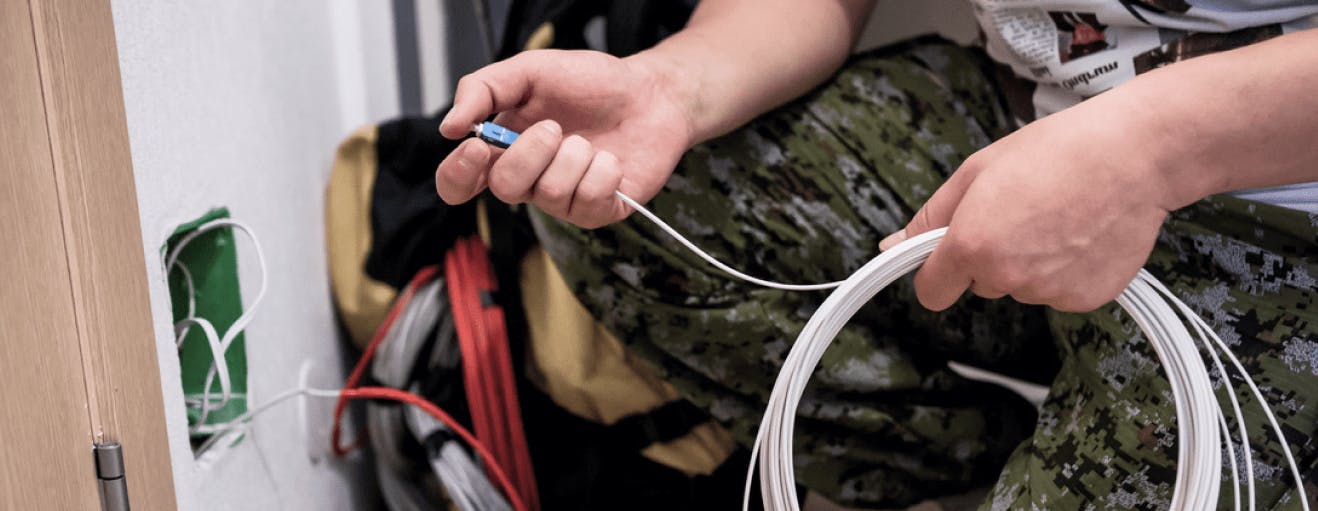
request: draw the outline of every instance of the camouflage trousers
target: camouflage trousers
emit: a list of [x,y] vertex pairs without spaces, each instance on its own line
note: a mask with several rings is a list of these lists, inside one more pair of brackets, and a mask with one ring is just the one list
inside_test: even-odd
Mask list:
[[[867,305],[830,345],[799,408],[795,460],[800,484],[838,501],[858,506],[895,507],[993,484],[983,509],[1166,509],[1176,471],[1177,433],[1170,391],[1155,354],[1128,317],[1115,305],[1079,316],[1005,301],[966,298],[950,310],[934,314],[917,305],[910,278],[900,280]],[[966,157],[1011,130],[983,54],[939,40],[924,39],[857,56],[829,82],[805,96],[723,137],[691,149],[651,208],[716,257],[750,274],[785,282],[809,283],[843,279],[877,253],[878,241],[901,226]],[[639,217],[597,231],[580,230],[536,213],[534,219],[541,241],[584,306],[695,403],[706,409],[744,444],[750,444],[783,357],[826,292],[789,292],[753,287],[719,273]],[[1299,212],[1225,196],[1207,199],[1171,215],[1147,267],[1219,330],[1263,389],[1308,477],[1315,475],[1315,405],[1318,401],[1317,220]],[[1299,509],[1283,459],[1256,402],[1238,384],[1250,429],[1261,509]],[[948,369],[949,359],[1052,386],[1041,411],[1001,387],[967,380]],[[1230,479],[1225,477],[1223,503],[1230,502]]]

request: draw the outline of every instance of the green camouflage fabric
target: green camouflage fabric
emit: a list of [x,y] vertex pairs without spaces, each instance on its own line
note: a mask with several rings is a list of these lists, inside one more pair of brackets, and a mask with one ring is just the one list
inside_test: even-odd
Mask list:
[[[1313,435],[1318,424],[1312,404],[1318,401],[1318,318],[1314,308],[1318,289],[1318,216],[1228,196],[1215,196],[1171,214],[1145,267],[1204,318],[1230,346],[1259,387],[1277,418],[1300,465],[1311,506],[1318,507]],[[1083,316],[1050,311],[1049,319],[1063,363],[1042,410],[1035,434],[1014,453],[982,509],[1167,509],[1176,472],[1177,433],[1171,392],[1154,352],[1124,312],[1115,304]],[[1233,378],[1254,450],[1254,469],[1259,509],[1290,510],[1302,509],[1285,459],[1258,402],[1240,380]],[[1224,452],[1223,489],[1218,508],[1231,509],[1233,493],[1226,458],[1244,461],[1238,444],[1232,452]],[[1214,375],[1219,400],[1226,408],[1234,438],[1235,424],[1221,380]]]
[[[910,278],[900,280],[863,308],[827,351],[799,408],[795,459],[799,483],[834,500],[856,506],[890,508],[995,484],[984,509],[1165,509],[1175,471],[1174,411],[1154,353],[1116,307],[1083,316],[1058,314],[1006,300],[965,299],[948,311],[933,314],[917,305]],[[844,279],[876,254],[878,241],[901,226],[967,156],[1012,130],[982,52],[927,38],[857,56],[822,87],[734,132],[691,149],[651,208],[712,255],[752,275],[783,282],[810,283]],[[743,444],[750,445],[782,359],[826,292],[784,292],[732,281],[637,216],[609,227],[586,232],[534,211],[537,234],[581,302],[629,347],[695,403],[706,409]],[[1313,465],[1313,411],[1303,406],[1318,389],[1318,336],[1310,325],[1315,285],[1305,259],[1315,244],[1313,218],[1228,197],[1209,200],[1175,214],[1149,266],[1231,341],[1277,408],[1306,467]],[[949,359],[1053,387],[1042,412],[1000,387],[964,379],[946,367]],[[1257,414],[1248,416],[1257,449],[1261,503],[1282,502],[1287,476]],[[1273,232],[1283,218],[1292,236],[1282,238]]]

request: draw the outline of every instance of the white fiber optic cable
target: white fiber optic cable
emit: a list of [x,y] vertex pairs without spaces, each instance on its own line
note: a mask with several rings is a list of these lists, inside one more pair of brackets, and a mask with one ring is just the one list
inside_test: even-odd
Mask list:
[[[773,390],[752,454],[752,461],[758,460],[762,495],[767,510],[798,510],[792,456],[792,444],[797,406],[813,371],[828,345],[856,311],[891,282],[917,268],[940,241],[947,229],[938,229],[912,238],[881,254],[854,274],[826,299],[804,328],[786,359]],[[1217,415],[1219,411],[1206,370],[1191,337],[1176,314],[1148,283],[1149,274],[1143,272],[1117,300],[1132,316],[1149,339],[1167,372],[1177,410],[1179,433],[1178,475],[1171,501],[1173,510],[1199,510],[1215,506],[1220,488],[1221,454],[1218,444],[1221,437]],[[748,509],[753,466],[749,469],[744,505]]]
[[[243,232],[249,239],[256,254],[260,271],[260,285],[257,293],[251,302],[218,340],[219,354],[213,353],[217,346],[217,342],[210,342],[215,361],[209,369],[204,382],[199,417],[196,426],[204,425],[210,411],[225,407],[231,398],[231,387],[222,382],[228,378],[227,360],[225,354],[232,343],[250,322],[266,292],[268,275],[265,258],[259,240],[252,229],[244,223],[230,218],[220,218],[205,223],[183,236],[168,254],[166,260],[166,274],[176,266],[182,268],[189,291],[189,316],[176,323],[176,346],[181,348],[189,326],[193,324],[203,325],[197,321],[204,318],[195,318],[195,290],[191,274],[178,260],[184,248],[200,235],[215,229],[227,227]],[[219,372],[225,373],[222,379],[220,400],[217,404],[211,405],[211,384]],[[214,341],[213,337],[216,333],[213,327],[209,329],[202,327],[209,341]],[[194,425],[193,432],[198,431]]]
[[[1265,398],[1232,352],[1207,324],[1147,271],[1142,270],[1116,301],[1129,313],[1151,343],[1171,385],[1178,426],[1178,469],[1170,507],[1174,511],[1215,508],[1220,491],[1223,449],[1233,456],[1229,461],[1235,510],[1240,510],[1239,473],[1226,416],[1218,403],[1195,339],[1207,350],[1226,388],[1240,438],[1250,511],[1256,509],[1252,452],[1244,419],[1231,380],[1216,351],[1224,353],[1261,405],[1288,462],[1303,510],[1310,511],[1297,463]],[[623,201],[705,261],[736,278],[770,288],[798,291],[836,288],[807,323],[789,353],[776,382],[753,449],[744,495],[743,509],[748,509],[755,462],[759,462],[762,495],[766,510],[798,510],[792,462],[792,442],[796,410],[808,380],[827,346],[858,309],[892,281],[917,269],[945,234],[946,228],[934,230],[908,240],[879,255],[845,281],[820,284],[784,284],[751,277],[713,258],[634,200],[620,192],[614,192]],[[1185,322],[1191,323],[1195,336],[1186,328]],[[1219,439],[1226,448],[1218,449]]]
[[[196,313],[195,287],[192,275],[188,268],[180,261],[176,261],[175,265],[180,271],[183,277],[185,285],[187,289],[188,305],[185,319],[190,319],[195,317]],[[180,349],[192,325],[187,325],[178,331],[176,322],[176,349]]]
[[223,424],[204,424],[197,427],[196,432],[210,434],[217,433],[232,429],[243,427],[254,418],[277,405],[292,398],[302,396],[321,398],[338,398],[342,390],[332,389],[302,388],[295,388],[287,390],[264,402],[252,408],[245,413]]
[[[1294,480],[1299,500],[1304,511],[1310,511],[1307,495],[1298,465],[1282,430],[1262,393],[1236,356],[1231,352],[1229,347],[1203,319],[1177,298],[1165,286],[1153,279],[1154,288],[1171,302],[1175,304],[1201,334],[1206,333],[1233,365],[1253,394],[1277,438]],[[1248,475],[1252,485],[1252,467]],[[1240,413],[1237,407],[1236,413],[1239,418]]]
[[645,217],[695,254],[717,268],[739,279],[765,287],[790,291],[806,291],[823,290],[835,288],[842,284],[842,281],[838,281],[819,284],[785,284],[753,277],[737,270],[721,262],[698,247],[665,222],[633,199],[619,191],[615,191],[616,196],[633,209]]
[[[211,322],[203,318],[187,317],[175,323],[176,335],[180,339],[187,334],[187,329],[194,325],[201,327],[203,333],[209,345],[213,360],[212,368],[217,368],[216,374],[219,376],[222,396],[232,396],[231,376],[225,358],[225,349],[222,345],[219,337]],[[202,410],[206,409],[208,396],[204,394],[201,403]]]
[[340,390],[306,388],[294,388],[281,393],[230,421],[220,424],[200,424],[191,428],[191,432],[212,435],[195,450],[194,457],[200,459],[219,441],[230,436],[223,434],[236,430],[245,430],[249,427],[252,420],[263,413],[292,398],[302,396],[333,399],[339,396]]
[[[1194,321],[1199,317],[1191,311],[1177,299],[1176,304],[1179,310],[1190,322],[1205,350],[1210,356],[1216,371],[1225,387],[1237,424],[1243,458],[1244,472],[1246,476],[1248,510],[1255,511],[1256,506],[1255,495],[1255,487],[1251,445],[1248,435],[1244,416],[1240,408],[1234,385],[1230,382],[1230,375],[1223,366],[1216,348],[1210,341],[1201,321]],[[1230,437],[1230,429],[1226,422],[1225,415],[1219,408],[1219,413],[1224,441],[1230,457],[1234,495],[1234,510],[1240,511],[1239,483],[1235,456]],[[1242,373],[1242,378],[1248,378],[1247,374]]]

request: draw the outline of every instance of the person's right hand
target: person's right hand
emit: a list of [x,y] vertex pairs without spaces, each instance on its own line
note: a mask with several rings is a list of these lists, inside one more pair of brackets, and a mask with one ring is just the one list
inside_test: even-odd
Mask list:
[[690,113],[669,84],[673,78],[637,59],[621,59],[595,51],[540,50],[521,53],[513,58],[489,65],[459,80],[453,106],[439,127],[446,138],[457,139],[469,134],[472,126],[497,113],[495,122],[522,134],[507,150],[496,149],[475,138],[465,141],[441,162],[436,171],[436,188],[443,201],[452,204],[466,202],[488,187],[497,198],[511,204],[529,202],[553,216],[586,228],[600,227],[623,219],[632,212],[613,192],[620,191],[640,202],[646,202],[662,188],[684,151],[693,143]]

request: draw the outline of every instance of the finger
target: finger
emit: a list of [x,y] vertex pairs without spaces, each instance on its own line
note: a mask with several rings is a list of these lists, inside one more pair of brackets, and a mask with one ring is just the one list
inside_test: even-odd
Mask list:
[[615,194],[622,182],[623,175],[617,157],[606,151],[599,151],[595,156],[577,188],[568,213],[568,221],[585,228],[595,228],[603,226],[626,216],[626,207]]
[[972,281],[971,277],[963,268],[955,254],[956,247],[946,242],[935,248],[915,276],[915,287],[918,301],[925,307],[934,311],[941,311],[953,305],[969,287]]
[[1018,301],[1032,304],[1047,305],[1061,312],[1076,313],[1088,313],[1105,305],[1112,300],[1111,296],[1118,293],[1109,293],[1099,283],[1090,283],[1085,285],[1073,287],[1067,286],[1049,286],[1044,288],[1024,290],[1012,295],[1020,295]]
[[489,173],[489,189],[499,199],[510,204],[525,202],[530,199],[532,186],[550,164],[562,141],[562,134],[560,126],[552,120],[546,120],[533,125],[522,133],[491,167]]
[[977,172],[979,159],[971,157],[946,181],[935,192],[915,214],[905,228],[886,237],[880,241],[880,250],[886,250],[901,242],[934,229],[948,226],[956,209]]
[[517,110],[500,112],[492,121],[498,125],[519,133],[526,130],[527,128],[535,123],[538,119],[529,118],[519,114]]
[[972,282],[969,288],[971,292],[977,296],[987,299],[998,299],[1007,295],[1007,293],[1002,291],[997,290],[984,285],[976,281],[977,282]]
[[463,142],[440,163],[436,170],[435,178],[437,194],[448,204],[459,204],[467,201],[482,191],[485,187],[492,157],[492,149],[479,139],[470,139]]
[[593,155],[593,146],[585,139],[577,134],[565,138],[551,163],[535,184],[532,196],[535,204],[548,214],[561,218],[566,218],[575,192],[591,164]]
[[1049,301],[1048,298],[1025,291],[1021,291],[1010,294],[1012,299],[1020,303],[1030,305],[1047,305]]
[[494,113],[514,108],[524,100],[529,92],[536,59],[514,57],[507,60],[491,64],[461,78],[457,85],[452,106],[440,124],[440,134],[451,139],[458,139],[470,132],[472,125],[483,121]]

